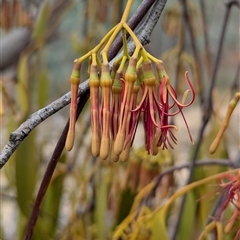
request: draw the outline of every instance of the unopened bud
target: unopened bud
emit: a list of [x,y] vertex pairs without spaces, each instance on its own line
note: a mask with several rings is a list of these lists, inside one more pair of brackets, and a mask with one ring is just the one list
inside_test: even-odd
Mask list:
[[137,64],[137,59],[136,59],[132,57],[131,57],[129,61],[129,62],[125,75],[125,81],[128,82],[135,82],[137,78],[136,66]]

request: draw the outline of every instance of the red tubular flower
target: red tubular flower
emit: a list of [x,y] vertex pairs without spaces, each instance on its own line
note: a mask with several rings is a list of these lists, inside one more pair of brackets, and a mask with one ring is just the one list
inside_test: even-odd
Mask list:
[[159,125],[157,122],[157,116],[160,115],[161,110],[160,105],[157,99],[156,94],[156,78],[153,71],[152,66],[150,61],[144,61],[142,65],[143,75],[143,96],[141,101],[137,107],[131,111],[135,112],[139,112],[143,111],[143,121],[145,132],[145,145],[147,150],[149,154],[156,154],[154,141],[155,137],[156,129]]
[[[90,77],[89,83],[90,83],[92,118],[92,130],[93,134],[92,143],[92,152],[95,157],[99,155],[102,159],[106,159],[110,152],[112,161],[118,161],[119,157],[123,161],[127,161],[135,135],[141,112],[143,116],[143,122],[145,133],[145,147],[148,153],[154,155],[158,154],[159,146],[163,149],[170,147],[173,148],[173,144],[177,144],[177,140],[172,131],[177,130],[177,126],[169,124],[169,118],[174,116],[180,112],[186,125],[191,141],[192,139],[186,120],[183,114],[182,109],[191,105],[195,98],[195,92],[186,72],[186,79],[189,89],[184,93],[181,103],[177,98],[177,94],[170,82],[161,62],[156,63],[156,67],[160,83],[159,89],[157,86],[157,77],[154,72],[151,61],[146,60],[137,68],[137,58],[131,57],[129,61],[125,74],[121,79],[123,66],[124,62],[112,72],[112,76],[110,75],[109,66],[106,64],[102,64],[101,75],[100,82],[98,77],[97,66],[91,66]],[[98,96],[99,84],[102,91],[101,112],[99,115],[98,100]],[[142,99],[137,106],[138,93],[142,86]],[[185,103],[187,96],[190,91],[192,94],[192,98],[189,103]],[[100,131],[98,123],[100,119],[101,129]],[[174,113],[173,110],[174,107],[178,108]],[[109,142],[112,138],[112,144]],[[101,134],[101,142],[100,139],[100,132]]]
[[124,146],[123,151],[120,155],[120,159],[123,161],[127,161],[128,157],[129,157],[130,149],[132,145],[135,135],[139,119],[140,115],[140,112],[134,112],[130,110],[134,108],[137,106],[137,99],[138,93],[140,89],[140,82],[138,76],[136,80],[134,83],[132,94],[130,101],[129,109],[130,109],[127,119],[126,134],[126,138],[124,142]]
[[129,64],[125,74],[124,88],[120,114],[119,119],[119,126],[118,133],[117,133],[114,145],[114,151],[116,155],[120,155],[124,149],[124,143],[126,138],[127,132],[127,125],[129,125],[129,115],[131,115],[130,107],[131,103],[131,99],[133,94],[134,82],[136,81],[137,77],[136,69],[137,59],[131,57],[129,61]]
[[[173,143],[177,144],[177,140],[172,131],[173,129],[177,131],[177,127],[174,125],[169,125],[169,120],[167,119],[171,116],[174,116],[179,113],[181,114],[185,123],[191,142],[193,143],[192,137],[186,120],[184,115],[182,109],[189,106],[194,102],[195,98],[195,92],[193,87],[190,81],[188,75],[187,71],[185,74],[186,81],[189,87],[189,89],[185,91],[181,102],[178,101],[176,92],[170,83],[169,78],[167,75],[161,62],[156,64],[157,71],[159,76],[160,84],[159,96],[161,109],[160,124],[159,129],[161,130],[160,137],[158,142],[158,146],[161,146],[163,150],[169,146],[173,148],[172,142]],[[185,104],[186,99],[189,92],[191,91],[192,97],[189,103]],[[177,107],[177,111],[172,113],[169,112],[175,107]],[[169,105],[169,98],[171,98],[173,103]]]
[[[119,115],[121,108],[122,93],[123,89],[121,78],[121,76],[122,74],[118,72],[117,71],[113,82],[112,91],[112,100],[111,119],[112,123],[111,124],[112,140],[113,140],[112,146],[113,146],[114,146],[115,140],[118,132],[119,126]],[[111,152],[111,159],[114,161],[118,161],[119,157],[119,155],[115,154],[113,147],[112,147]]]

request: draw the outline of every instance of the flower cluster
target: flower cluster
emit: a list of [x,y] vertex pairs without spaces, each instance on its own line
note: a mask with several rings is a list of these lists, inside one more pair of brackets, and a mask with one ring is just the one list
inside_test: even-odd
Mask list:
[[[233,175],[227,174],[225,176],[221,178],[221,181],[219,185],[220,189],[220,194],[221,192],[223,200],[218,210],[217,218],[220,220],[228,206],[231,205],[235,208],[232,215],[228,220],[225,226],[225,232],[228,233],[233,229],[234,223],[238,223],[239,223],[240,215],[240,170],[238,173]],[[239,239],[240,235],[240,229],[239,224],[237,224],[237,229],[235,239]]]
[[[125,74],[117,71],[116,79],[113,79],[113,86],[118,84],[117,94],[115,88],[113,88],[112,101],[112,107],[107,110],[111,112],[110,116],[111,120],[108,122],[112,123],[106,128],[112,130],[110,135],[108,137],[112,139],[112,144],[111,155],[113,160],[118,160],[119,155],[123,161],[128,159],[129,152],[133,142],[141,114],[145,133],[145,147],[148,153],[154,155],[158,153],[159,147],[163,149],[170,147],[172,149],[177,140],[173,133],[178,129],[175,125],[169,124],[171,117],[179,113],[182,115],[189,132],[188,126],[181,109],[190,105],[194,101],[195,95],[193,87],[188,77],[188,73],[185,75],[189,88],[185,93],[181,102],[177,100],[177,96],[164,69],[161,61],[156,62],[155,65],[157,74],[154,73],[153,64],[150,60],[143,60],[141,64],[137,64],[137,59],[132,56],[129,60],[127,69]],[[192,94],[192,98],[189,103],[185,104],[186,97],[190,90]],[[102,144],[101,143],[100,154],[100,158],[105,158],[108,156],[101,153]],[[175,112],[170,111],[174,108],[176,108]],[[97,107],[92,105],[92,110]],[[189,131],[190,140],[192,141],[192,139]],[[118,75],[122,75],[120,79]],[[110,148],[108,152],[110,153]]]
[[[195,93],[186,71],[185,76],[189,89],[184,92],[181,102],[178,99],[177,94],[170,82],[170,80],[164,69],[162,61],[154,57],[146,51],[134,33],[126,23],[126,18],[129,8],[127,7],[119,24],[109,31],[98,45],[81,58],[75,60],[72,74],[70,79],[71,85],[72,98],[70,110],[70,123],[68,135],[66,142],[66,147],[69,151],[73,147],[75,121],[76,117],[77,95],[77,88],[80,81],[80,70],[81,62],[88,58],[90,59],[89,74],[90,97],[91,109],[92,141],[92,154],[96,157],[100,156],[102,159],[106,159],[110,156],[113,161],[118,161],[119,157],[123,162],[127,160],[129,155],[130,149],[133,143],[139,120],[142,118],[145,134],[145,148],[149,154],[156,155],[159,149],[173,148],[177,141],[173,131],[177,131],[177,126],[170,124],[171,118],[177,114],[181,114],[186,125],[191,141],[192,139],[186,120],[183,114],[183,108],[190,106],[193,102],[195,98]],[[110,67],[107,55],[109,48],[120,30],[122,31],[123,47],[123,52],[121,57],[114,62],[112,69]],[[126,33],[130,35],[136,46],[134,53],[130,57],[127,46]],[[188,93],[191,93],[191,100],[186,104]],[[129,6],[132,1],[128,1]]]
[[[188,130],[191,141],[192,140],[185,117],[184,116],[182,110],[193,103],[195,97],[195,93],[186,71],[185,76],[189,89],[185,92],[181,101],[178,100],[176,92],[172,86],[170,80],[163,67],[163,63],[159,60],[155,63],[149,60],[138,59],[134,56],[127,58],[121,58],[121,61],[115,63],[111,71],[109,65],[105,63],[98,65],[96,59],[93,58],[90,68],[89,82],[90,88],[91,117],[92,131],[92,152],[95,157],[99,156],[105,160],[110,154],[112,160],[116,162],[119,158],[124,161],[128,159],[129,154],[140,118],[141,114],[145,133],[145,145],[146,149],[149,154],[156,155],[159,149],[173,148],[177,141],[173,131],[177,131],[177,126],[169,124],[171,118],[177,114],[181,114]],[[189,92],[193,93],[191,99],[187,104],[185,101]]]

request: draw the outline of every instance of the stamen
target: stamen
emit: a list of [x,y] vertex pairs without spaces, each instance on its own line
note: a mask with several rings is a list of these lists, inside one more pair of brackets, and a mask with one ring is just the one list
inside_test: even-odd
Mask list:
[[131,114],[130,111],[131,109],[129,108],[133,89],[134,82],[136,81],[137,77],[136,69],[137,59],[131,57],[129,61],[129,64],[125,74],[125,86],[123,99],[121,107],[120,117],[119,128],[114,145],[114,150],[117,155],[119,155],[123,151],[125,138],[126,138],[126,132],[128,115]]

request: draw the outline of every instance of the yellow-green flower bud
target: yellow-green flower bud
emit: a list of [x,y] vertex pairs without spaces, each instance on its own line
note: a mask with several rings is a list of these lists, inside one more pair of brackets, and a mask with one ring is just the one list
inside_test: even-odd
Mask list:
[[128,82],[135,82],[137,78],[137,74],[136,70],[137,60],[136,58],[131,57],[129,61],[129,62],[125,75],[125,81]]

